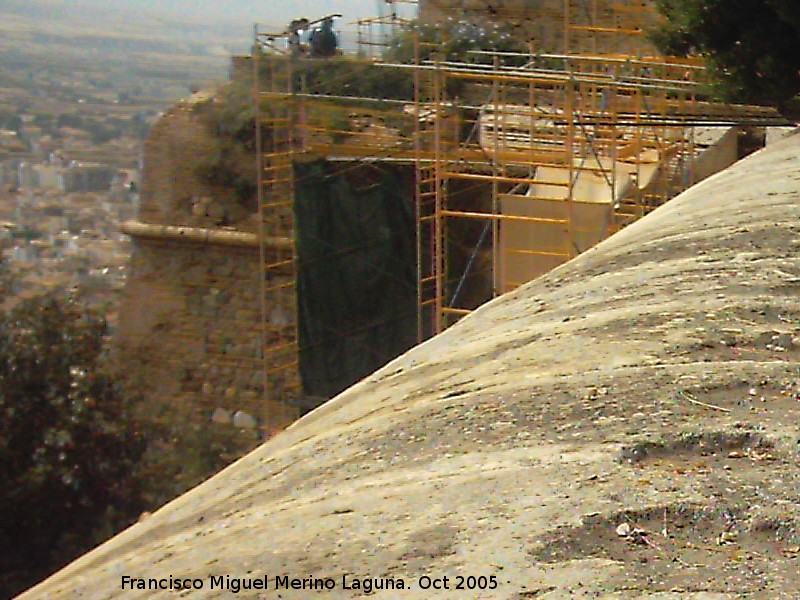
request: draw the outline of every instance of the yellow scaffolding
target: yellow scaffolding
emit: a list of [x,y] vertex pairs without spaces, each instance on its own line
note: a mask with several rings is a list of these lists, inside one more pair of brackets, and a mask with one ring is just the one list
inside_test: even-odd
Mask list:
[[[532,9],[497,8],[495,18],[534,16],[560,23],[564,53],[543,53],[535,40],[527,53],[472,51],[468,62],[449,61],[442,56],[421,60],[432,49],[416,39],[413,64],[382,65],[386,68],[413,70],[414,94],[408,100],[322,95],[292,88],[291,65],[305,59],[292,58],[291,48],[270,38],[275,54],[267,120],[258,122],[282,134],[272,136],[273,147],[261,153],[259,208],[267,235],[294,235],[292,220],[268,211],[290,207],[293,182],[290,163],[302,154],[354,161],[388,161],[413,164],[416,174],[418,339],[440,332],[489,298],[504,293],[568,260],[660,205],[696,181],[698,147],[695,136],[696,125],[710,119],[738,118],[753,111],[702,101],[707,85],[704,65],[697,60],[656,56],[644,33],[659,18],[650,1],[549,0]],[[265,280],[280,266],[294,277],[293,253],[265,267]],[[293,331],[278,344],[296,353],[296,314]],[[440,0],[433,7],[443,13],[459,10]],[[352,60],[337,56],[327,61]]]
[[417,0],[384,0],[378,3],[379,15],[360,19],[349,24],[357,26],[357,54],[359,58],[366,58],[378,60],[384,57],[385,52],[402,29],[411,23],[411,10],[417,6]]
[[660,22],[661,16],[654,3],[648,0],[563,0],[564,32],[564,52],[578,54],[584,53],[601,54],[625,54],[631,56],[653,55],[657,52],[647,37],[648,31]]
[[[469,278],[491,279],[491,296],[501,294],[573,257],[664,202],[692,182],[693,135],[684,124],[692,112],[703,71],[696,62],[664,59],[643,60],[597,55],[502,54],[512,65],[502,65],[500,57],[487,52],[485,64],[461,63],[437,59],[417,66],[415,92],[418,241],[419,338],[442,331],[485,299],[467,294]],[[463,243],[464,220],[484,223],[471,255],[457,266],[452,262],[453,247]],[[464,191],[463,181],[484,189],[481,203]],[[452,89],[462,90],[460,96],[447,94]]]
[[[260,274],[261,360],[263,395],[266,405],[281,414],[267,415],[267,423],[288,423],[297,413],[290,403],[302,393],[299,370],[297,301],[296,294],[297,276],[294,213],[294,162],[298,156],[297,124],[302,108],[295,89],[291,34],[261,30],[255,25],[253,51],[254,108],[256,129],[258,228]],[[276,245],[267,241],[286,238],[292,243]]]

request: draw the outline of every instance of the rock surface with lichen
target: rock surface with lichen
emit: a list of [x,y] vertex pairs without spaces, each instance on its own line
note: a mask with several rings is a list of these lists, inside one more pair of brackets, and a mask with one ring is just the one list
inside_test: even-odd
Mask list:
[[[452,328],[406,353],[310,414],[229,468],[58,572],[21,598],[168,598],[173,591],[121,591],[121,577],[202,577],[206,586],[191,597],[227,597],[228,591],[210,588],[208,576],[269,577],[270,588],[257,597],[307,599],[308,590],[274,590],[275,575],[333,577],[337,586],[323,597],[356,598],[361,592],[341,588],[342,576],[402,579],[409,590],[376,592],[379,598],[559,598],[651,599],[795,598],[800,580],[795,563],[800,552],[798,456],[800,407],[800,304],[800,136],[793,135],[715,175],[573,261],[481,308]],[[458,576],[496,577],[496,590],[454,590]],[[422,590],[422,577],[449,577],[450,590]]]

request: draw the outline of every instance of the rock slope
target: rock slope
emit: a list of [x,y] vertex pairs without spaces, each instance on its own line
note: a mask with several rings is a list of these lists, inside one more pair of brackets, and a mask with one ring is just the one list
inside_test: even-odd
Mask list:
[[[21,597],[25,599],[231,597],[231,586],[266,578],[267,590],[241,590],[241,598],[359,597],[366,583],[406,588],[373,591],[379,598],[610,598],[794,598],[800,581],[798,453],[800,404],[800,257],[800,136],[796,134],[712,177],[575,260],[480,309],[449,330],[406,353],[300,421],[224,471],[70,565]],[[164,578],[198,578],[203,588],[190,591],[122,589],[123,577]],[[333,590],[275,589],[276,576],[332,578]]]

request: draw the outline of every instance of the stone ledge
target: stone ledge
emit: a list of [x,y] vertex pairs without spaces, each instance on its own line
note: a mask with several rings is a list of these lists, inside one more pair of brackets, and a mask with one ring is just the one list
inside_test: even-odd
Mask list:
[[[142,238],[176,240],[184,240],[190,242],[228,246],[259,247],[259,236],[254,233],[182,226],[150,224],[132,220],[121,223],[120,231],[135,238]],[[264,242],[266,246],[279,249],[292,249],[294,244],[293,240],[283,237],[264,236]]]

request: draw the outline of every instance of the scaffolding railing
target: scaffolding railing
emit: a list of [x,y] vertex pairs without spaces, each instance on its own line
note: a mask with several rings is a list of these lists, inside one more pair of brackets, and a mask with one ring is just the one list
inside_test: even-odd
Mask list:
[[655,55],[655,48],[646,34],[663,19],[652,1],[644,0],[616,0],[612,1],[594,0],[563,0],[564,30],[564,52],[576,54],[586,53],[599,54],[626,54],[630,56]]
[[[563,24],[565,53],[546,53],[534,42],[527,53],[476,51],[468,59],[448,60],[416,38],[413,64],[383,64],[380,68],[413,71],[413,98],[365,97],[322,93],[306,88],[301,75],[283,77],[290,87],[270,91],[269,127],[292,127],[292,133],[273,136],[275,157],[266,162],[285,175],[286,184],[266,179],[259,183],[261,211],[288,202],[291,160],[325,157],[350,161],[399,162],[414,166],[416,177],[418,339],[440,332],[492,296],[506,292],[580,253],[660,205],[696,181],[697,128],[710,119],[735,121],[746,115],[760,115],[759,110],[707,102],[707,74],[701,60],[657,56],[648,45],[637,46],[655,15],[651,3],[640,1],[554,0],[541,4],[539,10]],[[277,60],[299,66],[306,58],[294,56],[285,44],[278,47]],[[334,56],[326,65],[357,60]],[[381,17],[364,25],[381,26]],[[370,54],[364,64],[376,65]]]
[[[278,414],[266,415],[267,422],[289,423],[297,413],[293,403],[302,392],[299,370],[297,297],[296,293],[297,277],[294,213],[294,162],[298,156],[297,123],[302,112],[301,100],[296,98],[293,52],[290,34],[262,30],[255,25],[253,51],[254,109],[256,128],[258,233],[260,273],[259,277],[260,299],[262,388],[265,405]],[[291,240],[290,244],[270,245],[267,240],[279,238]]]
[[[488,298],[469,293],[470,280],[490,279],[489,296],[501,294],[573,257],[670,198],[692,181],[689,169],[694,148],[684,120],[695,114],[691,108],[702,85],[703,69],[696,63],[666,59],[641,61],[599,56],[495,54],[487,65],[436,59],[416,65],[417,160],[418,201],[420,339],[441,331]],[[475,252],[453,250],[471,237]],[[480,223],[477,228],[463,222]]]

